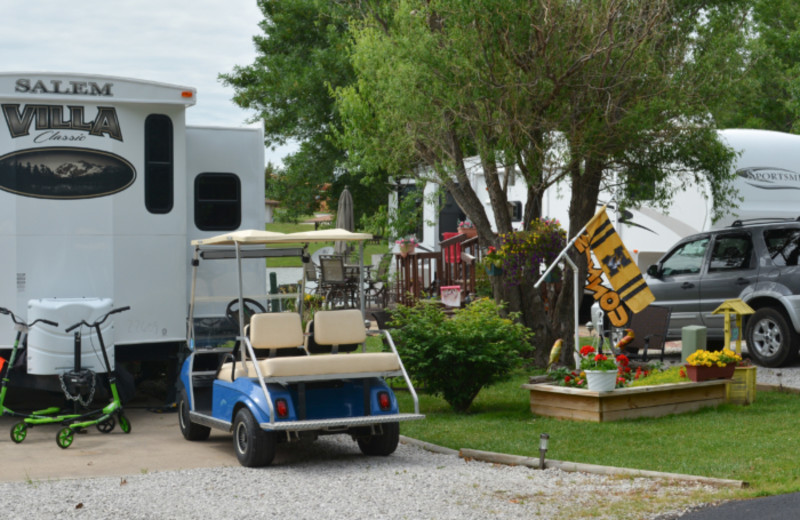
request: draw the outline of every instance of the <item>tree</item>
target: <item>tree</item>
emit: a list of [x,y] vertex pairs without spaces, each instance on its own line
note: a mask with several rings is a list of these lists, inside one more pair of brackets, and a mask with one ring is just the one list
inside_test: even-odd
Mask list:
[[[716,2],[657,0],[650,2],[545,0],[541,2],[503,0],[457,3],[444,0],[395,1],[390,18],[368,19],[352,28],[355,44],[351,59],[358,81],[337,91],[344,127],[340,140],[348,149],[350,162],[369,175],[419,173],[449,190],[488,244],[498,244],[498,234],[512,231],[505,191],[509,178],[501,174],[498,165],[516,166],[528,188],[524,222],[528,226],[541,212],[541,197],[546,188],[564,177],[571,181],[570,237],[594,214],[601,181],[619,181],[619,205],[633,204],[647,185],[649,195],[667,204],[675,183],[686,184],[703,175],[710,184],[719,209],[730,197],[730,166],[733,155],[719,143],[701,93],[706,84],[701,65],[706,57],[694,45],[699,14],[713,19]],[[568,278],[555,304],[547,312],[539,292],[531,290],[534,274],[520,287],[495,283],[495,296],[508,302],[510,311],[520,311],[522,322],[536,332],[536,362],[546,363],[548,349],[556,337],[570,338],[569,312],[572,290]],[[496,221],[496,234],[469,179],[465,158],[478,155]],[[577,258],[583,268],[581,280],[585,274],[585,259]]]
[[348,18],[357,12],[345,3],[322,0],[259,0],[259,6],[265,17],[260,26],[265,34],[254,37],[258,57],[253,64],[235,67],[233,73],[220,75],[221,81],[235,89],[234,102],[239,106],[257,111],[254,119],[264,123],[266,146],[283,145],[290,141],[299,142],[299,150],[284,159],[285,168],[274,175],[267,187],[267,197],[281,201],[284,215],[291,220],[319,209],[325,205],[335,210],[339,195],[346,184],[350,186],[357,218],[362,214],[370,214],[388,199],[388,188],[385,183],[363,186],[340,167],[346,152],[330,140],[331,133],[340,126],[340,118],[330,89],[349,84],[355,79],[348,58]]
[[[751,0],[744,2],[731,2],[724,10],[725,16],[719,19],[719,33],[727,32],[727,39],[719,38],[726,49],[725,54],[718,53],[719,61],[711,64],[707,71],[713,74],[715,65],[724,60],[731,62],[737,67],[741,79],[730,89],[714,89],[708,92],[709,107],[721,127],[740,128],[755,128],[797,133],[800,129],[800,103],[796,94],[800,85],[797,57],[800,53],[800,5],[790,0]],[[713,30],[713,26],[704,29]],[[738,30],[731,31],[732,26]]]

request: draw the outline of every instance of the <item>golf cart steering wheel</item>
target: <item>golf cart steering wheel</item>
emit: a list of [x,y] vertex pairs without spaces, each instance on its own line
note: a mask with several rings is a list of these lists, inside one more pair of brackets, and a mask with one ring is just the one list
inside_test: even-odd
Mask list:
[[[243,298],[244,313],[244,323],[248,324],[251,316],[260,312],[263,313],[267,310],[258,302],[249,298]],[[239,322],[239,311],[238,307],[239,303],[239,298],[230,301],[226,308],[225,314],[228,319],[235,324],[238,330]]]

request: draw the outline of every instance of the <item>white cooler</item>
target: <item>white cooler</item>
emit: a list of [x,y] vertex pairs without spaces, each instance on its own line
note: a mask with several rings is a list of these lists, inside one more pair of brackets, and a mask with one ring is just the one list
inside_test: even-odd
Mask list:
[[[65,333],[67,328],[82,320],[91,323],[114,308],[111,298],[46,298],[30,300],[28,304],[28,323],[38,319],[45,319],[59,323],[57,328],[45,324],[39,323],[32,327],[28,335],[27,358],[27,370],[29,374],[42,375],[56,375],[75,369],[74,342],[74,334],[78,329]],[[97,373],[107,372],[103,359],[100,343],[94,328],[83,326],[79,329],[81,333],[81,368],[90,369]],[[112,371],[114,368],[114,348],[113,315],[100,325]]]

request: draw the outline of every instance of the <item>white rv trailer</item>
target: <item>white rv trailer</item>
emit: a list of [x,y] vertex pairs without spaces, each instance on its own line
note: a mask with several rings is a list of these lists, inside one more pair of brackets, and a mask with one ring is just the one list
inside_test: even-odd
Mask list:
[[[0,72],[0,108],[2,112],[0,147],[0,304],[25,317],[28,313],[59,322],[60,328],[35,327],[31,332],[27,352],[29,377],[58,374],[73,368],[73,338],[62,331],[80,318],[90,321],[109,304],[132,307],[130,311],[115,316],[113,335],[103,335],[118,360],[168,359],[185,340],[191,253],[189,241],[241,228],[264,228],[264,148],[261,129],[186,127],[185,111],[197,102],[195,88],[116,77],[61,73]],[[0,323],[0,349],[9,348],[14,336],[10,321]],[[83,367],[103,372],[97,353],[84,348]],[[218,281],[211,272],[207,292],[211,295],[216,287],[232,292],[223,274]],[[251,283],[266,285],[264,268],[247,274]]]
[[[693,186],[689,189],[677,191],[669,208],[665,211],[645,204],[622,215],[609,210],[609,215],[627,247],[637,258],[637,262],[642,270],[654,262],[673,244],[683,237],[709,229],[727,226],[737,219],[784,217],[797,218],[800,214],[800,136],[772,131],[739,129],[720,130],[721,138],[740,155],[735,161],[736,177],[734,184],[741,198],[738,206],[717,222],[712,224],[712,198],[707,186]],[[450,200],[450,207],[440,209],[433,202],[437,186],[430,183],[425,186],[424,225],[423,236],[419,238],[423,247],[436,251],[443,231],[455,231],[453,215],[464,214]],[[569,225],[568,211],[570,190],[567,181],[546,190],[543,200],[543,216],[559,219],[566,230]],[[522,208],[526,201],[526,188],[522,179],[512,177],[509,181],[509,201],[514,212],[515,227],[521,227]],[[479,161],[468,161],[467,169],[476,194],[486,194],[485,181]],[[614,208],[614,192],[607,189],[601,191],[599,205],[608,204],[610,208]],[[484,195],[484,206],[492,222],[494,218],[488,195]],[[390,207],[396,207],[395,197],[390,203]],[[447,210],[451,212],[448,219],[444,215]],[[505,175],[505,168],[500,168],[501,175]]]

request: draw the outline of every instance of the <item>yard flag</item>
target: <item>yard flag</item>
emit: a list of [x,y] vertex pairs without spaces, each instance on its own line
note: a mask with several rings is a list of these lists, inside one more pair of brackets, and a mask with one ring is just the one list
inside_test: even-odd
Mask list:
[[636,313],[648,306],[655,298],[649,289],[638,267],[635,263],[609,220],[604,206],[595,215],[586,226],[589,245],[613,289],[631,310]]

